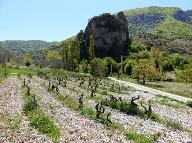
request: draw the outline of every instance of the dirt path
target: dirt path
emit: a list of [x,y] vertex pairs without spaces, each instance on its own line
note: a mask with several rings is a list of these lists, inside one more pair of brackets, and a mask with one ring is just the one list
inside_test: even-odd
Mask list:
[[117,78],[109,77],[109,79],[110,79],[117,82],[126,85],[124,86],[132,87],[138,90],[144,91],[154,94],[158,94],[164,96],[170,97],[170,98],[178,100],[183,102],[192,101],[192,99],[190,98],[184,97],[177,95],[169,93],[154,89],[140,85],[133,83],[121,80],[115,79]]

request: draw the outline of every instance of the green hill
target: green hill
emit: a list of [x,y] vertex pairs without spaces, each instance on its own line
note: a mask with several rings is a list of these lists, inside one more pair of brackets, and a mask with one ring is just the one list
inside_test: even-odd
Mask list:
[[[146,43],[146,42],[151,45],[167,50],[168,49],[172,51],[173,52],[180,52],[190,54],[192,54],[192,49],[191,45],[189,41],[192,41],[192,12],[191,10],[185,11],[179,8],[171,7],[148,7],[144,8],[140,8],[128,10],[125,10],[124,13],[127,17],[129,29],[130,36],[134,39],[138,39],[143,42]],[[174,40],[176,44],[172,44]],[[166,46],[169,45],[169,47]]]
[[171,37],[166,35],[171,35],[171,33],[180,38],[188,37],[191,38],[192,26],[192,13],[189,11],[183,11],[179,8],[165,7],[147,7],[145,8],[141,8],[129,10],[124,11],[124,13],[127,17],[127,18],[129,25],[130,34],[133,36],[137,35],[138,33],[145,32],[151,32],[155,33],[159,32],[161,33],[165,32],[164,36],[166,36],[170,38]]
[[40,50],[43,49],[52,44],[52,42],[48,42],[37,40],[31,40],[27,41],[19,40],[9,40],[5,41],[0,41],[0,45],[5,48],[5,49],[10,51],[16,54],[31,54],[36,53]]

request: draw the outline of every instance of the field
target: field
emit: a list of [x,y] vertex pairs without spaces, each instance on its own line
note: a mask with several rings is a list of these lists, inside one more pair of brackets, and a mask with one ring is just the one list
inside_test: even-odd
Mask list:
[[39,71],[36,75],[34,71],[28,71],[26,75],[24,70],[19,71],[13,70],[8,70],[12,73],[20,73],[18,76],[11,75],[0,84],[0,132],[0,142],[84,142],[89,143],[94,142],[113,143],[111,142],[126,143],[132,142],[141,143],[163,142],[165,143],[172,142],[192,142],[192,109],[189,104],[163,96],[141,91],[113,81],[106,78],[100,78],[90,77],[89,75],[70,72],[59,70],[49,70]]

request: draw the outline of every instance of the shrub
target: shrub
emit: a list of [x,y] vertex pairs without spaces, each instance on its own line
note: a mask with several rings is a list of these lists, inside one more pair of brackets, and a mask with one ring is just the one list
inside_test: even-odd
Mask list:
[[112,72],[117,71],[117,64],[115,60],[114,60],[110,57],[105,57],[103,60],[106,62],[108,70],[107,75],[109,75],[111,71],[111,65],[112,67]]
[[187,103],[187,107],[188,106],[192,108],[192,101],[187,101],[186,105]]
[[164,60],[166,61],[162,62],[161,66],[162,66],[163,71],[174,71],[173,65],[171,61],[169,60]]
[[32,97],[27,97],[25,100],[23,110],[24,108],[24,111],[26,114],[31,111],[32,111],[36,108],[34,103]]
[[132,75],[133,68],[135,64],[135,61],[133,60],[126,60],[126,62],[125,60],[126,64],[124,68],[124,73],[125,73],[130,76]]
[[189,65],[187,68],[180,72],[179,72],[176,74],[177,80],[181,82],[192,83],[192,65]]
[[89,65],[87,60],[83,60],[82,62],[81,60],[80,67],[80,71],[84,73],[88,73]]
[[131,103],[123,101],[121,102],[117,101],[119,102],[112,100],[108,100],[103,103],[107,106],[110,106],[111,108],[120,110],[120,111],[125,113],[129,115],[136,115],[142,117],[144,117],[145,116],[144,111],[140,109],[137,107],[133,107],[131,104]]
[[103,60],[99,58],[94,58],[91,62],[90,67],[91,65],[90,73],[95,76],[106,76],[108,71],[107,65],[106,61]]

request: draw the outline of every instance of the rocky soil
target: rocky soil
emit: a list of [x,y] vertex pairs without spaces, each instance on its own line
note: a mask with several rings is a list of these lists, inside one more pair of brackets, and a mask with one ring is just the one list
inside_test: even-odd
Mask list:
[[33,143],[31,142],[37,143],[41,143],[45,142],[47,143],[51,143],[51,140],[46,137],[46,136],[39,134],[36,130],[29,127],[29,123],[27,118],[22,112],[22,107],[23,103],[21,93],[21,81],[19,80],[15,77],[11,77],[6,80],[0,85],[0,143],[17,143],[28,142]]

